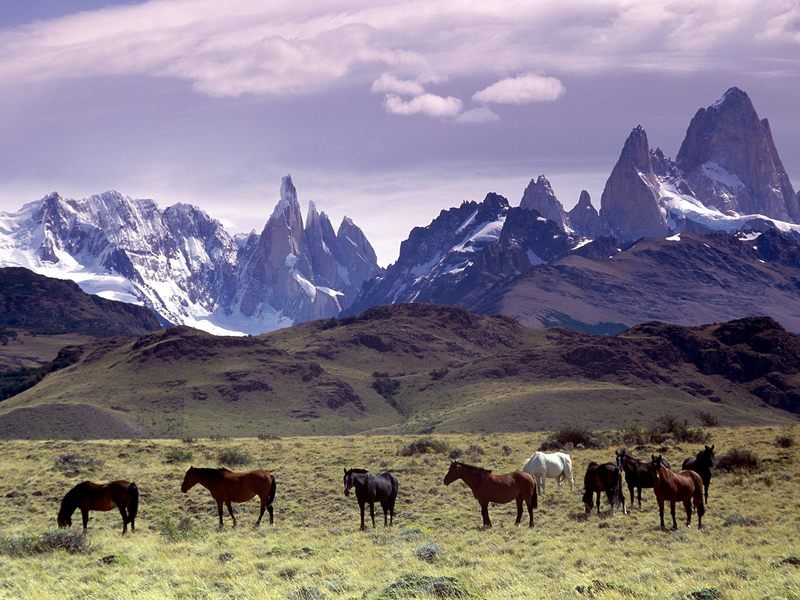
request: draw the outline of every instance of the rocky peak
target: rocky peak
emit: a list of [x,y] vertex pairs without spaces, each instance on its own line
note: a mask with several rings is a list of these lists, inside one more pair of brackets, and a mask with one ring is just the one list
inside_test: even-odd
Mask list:
[[373,248],[363,232],[349,217],[345,216],[340,225],[337,234],[338,245],[340,249],[347,249],[352,246],[369,264],[377,265],[377,258]]
[[563,206],[554,193],[548,179],[543,175],[539,175],[535,181],[532,179],[524,191],[520,206],[522,209],[535,210],[545,218],[554,222],[563,231],[567,229],[566,216]]
[[659,205],[659,185],[653,167],[646,132],[641,126],[636,126],[627,139],[619,158],[607,182],[602,195],[600,217],[610,228],[614,235],[624,241],[632,241],[641,237],[661,236],[668,232],[666,217]]
[[800,215],[793,190],[774,143],[768,121],[759,117],[748,95],[740,89],[732,87],[712,106],[699,109],[691,121],[677,156],[676,161],[702,202],[724,211],[732,211],[744,214],[760,214],[783,220],[800,221]]
[[572,228],[577,235],[587,238],[595,238],[602,235],[606,232],[606,228],[598,212],[591,202],[591,198],[589,194],[586,190],[582,190],[578,202],[567,214],[568,220]]

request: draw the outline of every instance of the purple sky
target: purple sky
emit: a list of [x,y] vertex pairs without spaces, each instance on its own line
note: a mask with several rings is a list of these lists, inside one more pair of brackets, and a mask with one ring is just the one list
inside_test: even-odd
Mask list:
[[735,84],[749,93],[761,117],[769,117],[779,153],[796,187],[800,185],[800,10],[796,0],[644,2],[590,0],[486,3],[401,1],[379,3],[331,0],[297,3],[183,0],[139,2],[0,0],[0,210],[12,210],[53,190],[74,198],[114,188],[132,196],[155,198],[162,207],[179,201],[197,204],[237,232],[262,227],[277,198],[281,175],[291,171],[303,206],[312,199],[337,222],[348,214],[363,228],[384,264],[395,260],[399,245],[414,225],[425,225],[442,209],[497,191],[517,204],[529,179],[545,172],[564,205],[571,207],[584,187],[598,206],[605,180],[631,128],[642,123],[652,144],[674,157],[693,113]]

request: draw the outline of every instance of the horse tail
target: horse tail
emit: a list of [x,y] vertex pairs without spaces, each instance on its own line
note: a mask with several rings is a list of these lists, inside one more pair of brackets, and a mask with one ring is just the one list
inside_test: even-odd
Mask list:
[[138,512],[139,498],[139,491],[138,486],[134,483],[132,481],[128,487],[129,498],[128,507],[128,516],[129,522],[133,522],[136,517]]
[[532,504],[533,508],[538,508],[538,486],[536,482],[536,480],[534,480],[533,490],[532,495]]
[[274,474],[270,473],[271,483],[271,487],[269,495],[267,501],[267,506],[272,506],[275,497],[276,491],[276,479]]
[[[695,480],[694,499],[694,503],[695,509],[699,517],[701,517],[705,514],[704,497],[702,480],[698,476]],[[699,482],[699,485],[696,484]]]

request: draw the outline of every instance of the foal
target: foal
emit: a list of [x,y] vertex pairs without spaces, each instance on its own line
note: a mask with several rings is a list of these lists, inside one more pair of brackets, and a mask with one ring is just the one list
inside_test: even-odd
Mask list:
[[521,522],[523,501],[527,506],[529,517],[529,528],[534,526],[533,508],[538,508],[538,499],[536,483],[530,474],[518,471],[502,475],[493,474],[491,470],[465,464],[457,461],[453,461],[444,479],[444,485],[448,485],[457,479],[461,479],[469,486],[480,505],[484,528],[492,527],[488,512],[488,506],[490,502],[504,504],[516,500],[517,509],[516,526]]
[[72,514],[79,508],[81,512],[84,533],[87,529],[90,510],[101,511],[109,511],[116,507],[120,512],[123,522],[122,535],[126,533],[128,524],[132,525],[130,530],[135,533],[135,520],[138,512],[139,490],[135,483],[119,480],[104,484],[99,484],[88,481],[77,484],[63,498],[57,518],[58,528],[72,527]]
[[398,481],[391,473],[383,472],[376,476],[364,469],[344,469],[343,483],[345,496],[349,496],[351,488],[355,488],[356,497],[360,508],[361,530],[365,530],[365,504],[369,504],[373,528],[375,528],[374,503],[377,499],[380,503],[384,514],[384,527],[387,527],[387,513],[389,518],[388,527],[393,525],[394,508],[398,490]]
[[217,504],[220,528],[223,527],[223,503],[225,504],[235,527],[237,522],[230,502],[246,502],[258,495],[261,502],[259,516],[254,526],[259,526],[266,508],[269,513],[270,524],[273,524],[273,502],[275,497],[276,485],[275,476],[267,470],[255,470],[241,473],[233,472],[225,468],[196,468],[192,466],[186,472],[181,488],[182,493],[186,493],[193,487],[198,484],[208,489]]
[[664,501],[669,500],[673,525],[672,530],[677,529],[675,510],[676,501],[683,502],[687,517],[686,526],[690,526],[693,500],[698,517],[698,527],[702,529],[702,520],[705,510],[703,498],[703,484],[701,478],[695,471],[685,470],[675,473],[664,466],[662,457],[653,455],[652,464],[656,472],[656,478],[654,490],[659,507],[661,529],[665,529],[664,518]]

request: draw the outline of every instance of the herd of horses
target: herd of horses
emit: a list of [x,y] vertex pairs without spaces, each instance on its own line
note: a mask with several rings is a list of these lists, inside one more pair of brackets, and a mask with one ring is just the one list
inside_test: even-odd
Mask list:
[[[630,493],[630,506],[634,504],[634,490],[641,510],[641,489],[653,488],[659,508],[660,526],[665,529],[664,519],[665,503],[669,501],[673,529],[677,529],[675,510],[677,502],[683,502],[686,514],[686,527],[690,526],[693,506],[701,528],[714,461],[714,445],[683,461],[681,471],[675,472],[661,455],[652,455],[650,461],[636,460],[623,449],[616,451],[615,461],[602,464],[590,462],[585,473],[583,499],[586,515],[595,508],[600,515],[601,494],[605,494],[611,507],[611,516],[618,507],[626,514],[623,475]],[[539,494],[544,494],[546,478],[554,478],[560,487],[567,480],[574,491],[572,458],[564,452],[550,453],[536,452],[522,466],[522,470],[504,474],[453,460],[443,481],[445,487],[460,479],[469,487],[480,506],[484,529],[491,527],[488,505],[517,502],[516,525],[520,524],[525,506],[529,516],[529,528],[534,526],[533,508],[538,508]],[[255,525],[259,526],[266,510],[272,525],[276,483],[275,475],[264,469],[238,473],[224,468],[197,468],[192,466],[186,472],[180,490],[185,493],[198,484],[207,489],[218,506],[219,527],[223,527],[223,504],[227,509],[235,527],[237,523],[232,504],[250,501],[257,495],[260,500],[260,512]],[[63,498],[57,518],[58,527],[71,527],[74,512],[80,509],[84,532],[88,527],[89,511],[108,511],[118,508],[123,521],[122,535],[126,533],[128,525],[134,533],[139,501],[139,490],[136,483],[118,479],[105,485],[85,481],[72,488]],[[374,505],[377,501],[383,510],[385,527],[393,524],[394,511],[399,485],[396,477],[387,471],[376,475],[364,469],[344,469],[343,485],[347,497],[353,489],[360,509],[360,528],[365,531],[365,508],[368,503],[373,529],[375,525]]]

